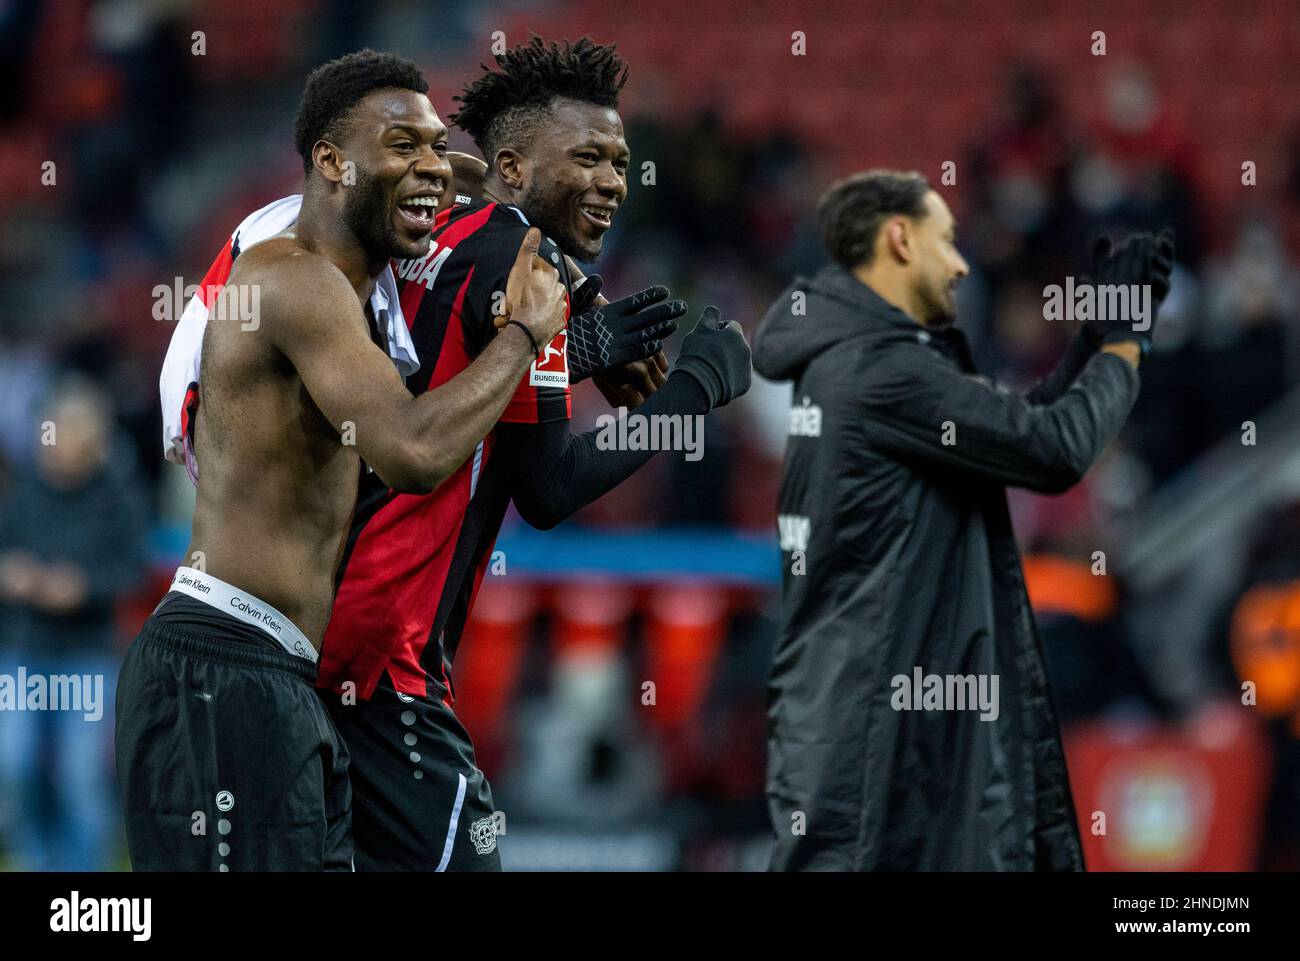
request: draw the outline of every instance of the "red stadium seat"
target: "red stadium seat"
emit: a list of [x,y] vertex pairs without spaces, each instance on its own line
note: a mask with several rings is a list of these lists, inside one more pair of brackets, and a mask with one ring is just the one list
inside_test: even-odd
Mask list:
[[669,732],[681,729],[694,718],[709,687],[716,662],[726,638],[728,607],[726,595],[714,585],[688,584],[662,586],[653,590],[649,598],[646,623],[645,677],[656,685],[656,709],[648,715],[654,725]]
[[537,611],[537,590],[534,586],[507,583],[506,579],[487,575],[459,647],[466,655],[457,660],[452,675],[456,698],[456,713],[473,736],[481,765],[491,768],[503,749],[509,730],[509,709],[520,675]]

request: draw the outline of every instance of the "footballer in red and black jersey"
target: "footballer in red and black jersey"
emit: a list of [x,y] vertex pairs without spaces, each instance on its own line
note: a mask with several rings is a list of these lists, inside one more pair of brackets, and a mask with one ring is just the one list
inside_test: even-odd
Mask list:
[[[369,698],[385,671],[398,693],[451,702],[450,664],[511,497],[510,486],[495,456],[495,431],[482,441],[471,458],[431,494],[400,494],[389,489],[372,472],[363,479],[354,520],[337,577],[337,594],[323,645],[318,686],[340,690],[350,681],[357,697]],[[400,300],[422,368],[407,380],[408,389],[417,394],[444,384],[467,367],[496,334],[495,318],[501,313],[507,278],[529,223],[516,207],[481,201],[455,205],[437,214],[428,255],[395,264]],[[511,425],[567,422],[572,411],[564,331],[560,332],[532,365],[500,420]],[[554,243],[545,238],[538,254],[554,265],[570,292],[573,279],[565,259]]]

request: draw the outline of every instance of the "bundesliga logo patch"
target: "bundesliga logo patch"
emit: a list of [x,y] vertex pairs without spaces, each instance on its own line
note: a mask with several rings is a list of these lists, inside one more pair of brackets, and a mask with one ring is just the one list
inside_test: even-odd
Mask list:
[[535,387],[569,387],[569,373],[567,365],[567,330],[561,330],[556,336],[544,349],[541,356],[532,363],[529,376],[529,385]]

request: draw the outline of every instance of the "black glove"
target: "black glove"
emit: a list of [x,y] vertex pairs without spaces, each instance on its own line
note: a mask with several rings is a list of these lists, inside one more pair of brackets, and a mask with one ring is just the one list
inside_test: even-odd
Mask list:
[[[676,331],[676,319],[684,315],[687,309],[685,301],[667,300],[670,292],[665,286],[654,286],[603,306],[590,306],[601,286],[600,275],[590,275],[574,294],[574,303],[568,329],[567,352],[571,383],[576,383],[600,371],[653,357],[662,349],[661,339]],[[584,303],[588,309],[578,310]]]
[[1131,316],[1100,318],[1094,315],[1101,312],[1102,296],[1098,293],[1093,317],[1086,322],[1085,329],[1094,346],[1128,340],[1137,341],[1144,353],[1150,348],[1159,308],[1169,291],[1174,258],[1174,236],[1171,229],[1166,228],[1156,236],[1146,233],[1132,234],[1113,249],[1107,237],[1100,238],[1094,245],[1094,276],[1092,282],[1098,286],[1135,286],[1149,285],[1151,290],[1151,315],[1144,329],[1135,329],[1136,318]]
[[695,328],[683,339],[680,352],[673,370],[685,372],[699,382],[708,397],[710,409],[722,406],[749,390],[751,379],[751,360],[750,349],[744,338],[739,325],[734,321],[722,321],[718,307],[710,306],[705,308]]
[[592,274],[582,280],[577,288],[573,290],[571,300],[571,314],[577,315],[585,312],[594,306],[594,302],[603,287],[603,278],[598,274]]

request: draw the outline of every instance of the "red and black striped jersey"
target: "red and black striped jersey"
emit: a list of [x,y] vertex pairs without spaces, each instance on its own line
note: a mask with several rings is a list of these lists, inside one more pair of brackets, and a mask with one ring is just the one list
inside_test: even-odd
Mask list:
[[[368,698],[386,670],[398,692],[451,700],[449,668],[510,500],[509,477],[494,457],[495,431],[482,440],[472,457],[436,490],[428,495],[400,494],[389,489],[370,471],[363,477],[355,515],[338,574],[334,607],[322,648],[318,685],[338,690],[351,681],[358,697]],[[503,302],[507,279],[529,224],[516,208],[486,201],[451,207],[437,215],[427,256],[395,264],[400,300],[422,367],[406,381],[413,394],[436,388],[465,370],[496,334],[494,320]],[[561,331],[522,381],[500,420],[512,423],[541,423],[570,418],[571,406],[566,351],[566,331]],[[564,258],[554,243],[544,239],[538,254],[554,264],[570,292],[573,281]]]

